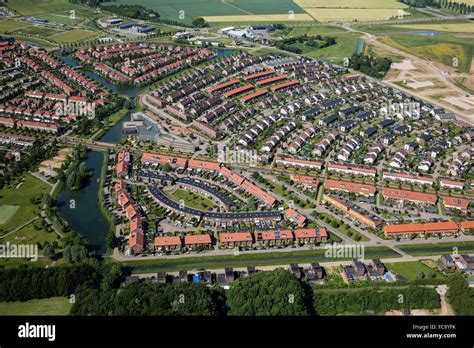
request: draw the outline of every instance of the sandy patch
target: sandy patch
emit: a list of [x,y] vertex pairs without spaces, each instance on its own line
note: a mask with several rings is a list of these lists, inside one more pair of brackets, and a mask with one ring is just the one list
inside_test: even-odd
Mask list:
[[474,107],[474,98],[456,97],[450,97],[442,99],[442,100],[462,109],[465,110],[473,109]]
[[415,67],[410,59],[406,59],[399,63],[392,63],[391,67],[392,69],[403,70],[416,70],[416,67]]
[[407,86],[409,86],[411,88],[416,89],[423,88],[431,86],[435,85],[434,84],[434,83],[430,81],[422,81],[420,82],[416,82],[408,83]]
[[59,149],[58,155],[57,155],[51,159],[43,161],[40,165],[39,168],[39,172],[43,172],[49,169],[57,169],[61,168],[62,165],[66,159],[67,156],[73,153],[73,149],[71,148],[64,148],[60,150]]

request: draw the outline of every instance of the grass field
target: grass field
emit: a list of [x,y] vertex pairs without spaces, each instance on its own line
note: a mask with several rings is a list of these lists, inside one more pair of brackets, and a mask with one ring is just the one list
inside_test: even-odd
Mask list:
[[19,208],[19,206],[11,205],[1,205],[0,208],[0,225],[2,225],[9,221],[12,216],[16,213]]
[[7,187],[0,190],[0,206],[5,205],[9,205],[18,206],[19,208],[8,222],[0,226],[4,232],[5,232],[14,228],[30,220],[38,215],[39,207],[31,203],[30,198],[33,197],[41,197],[50,190],[50,186],[29,174],[25,176],[23,184],[19,187]]
[[0,239],[1,243],[9,242],[13,244],[32,244],[43,243],[47,240],[51,245],[54,241],[58,241],[58,236],[53,232],[48,232],[41,229],[37,231],[34,227],[34,222],[13,233],[4,238]]
[[63,33],[63,31],[45,27],[34,25],[30,25],[32,26],[24,27],[14,31],[14,33],[33,35],[37,35],[43,38],[49,38],[50,36],[59,34]]
[[28,27],[32,25],[30,24],[18,21],[12,20],[8,20],[6,21],[0,21],[0,32],[4,32],[16,30],[24,27]]
[[61,24],[71,25],[75,25],[83,19],[84,18],[77,17],[77,15],[75,19],[71,19],[69,14],[67,13],[60,13],[56,14],[49,14],[38,16],[40,18],[48,20],[50,22]]
[[[160,271],[166,271],[191,270],[197,268],[214,269],[218,269],[226,267],[235,267],[275,265],[287,265],[291,263],[305,263],[331,261],[335,261],[335,259],[329,259],[325,257],[326,250],[321,249],[316,250],[294,251],[259,253],[243,252],[238,256],[212,256],[190,257],[175,259],[141,260],[121,262],[124,267],[129,267],[132,273],[150,273]],[[365,258],[369,259],[374,258],[389,258],[398,257],[401,255],[386,247],[369,247],[365,249]]]
[[51,36],[49,38],[59,43],[69,43],[77,41],[85,40],[86,39],[90,39],[98,35],[98,33],[93,31],[79,30],[74,30],[70,31]]
[[398,274],[402,276],[408,280],[416,280],[419,276],[421,271],[427,278],[431,273],[435,277],[432,279],[443,279],[446,277],[442,273],[437,270],[431,268],[419,261],[415,261],[413,262],[387,263],[385,264],[386,268],[394,273]]
[[34,316],[51,316],[55,315],[64,316],[69,314],[72,305],[69,300],[69,299],[61,297],[51,297],[53,298],[31,300],[23,302],[18,301],[16,302],[0,302],[0,315],[5,316],[9,316],[16,315],[25,316],[29,315]]
[[184,201],[185,206],[201,210],[207,210],[216,206],[216,204],[211,200],[193,192],[182,189],[178,189],[172,193],[167,193],[168,196],[177,202]]
[[459,254],[466,253],[474,253],[474,242],[455,242],[432,244],[427,244],[399,245],[398,248],[413,256],[422,256],[442,254],[452,254],[456,249]]

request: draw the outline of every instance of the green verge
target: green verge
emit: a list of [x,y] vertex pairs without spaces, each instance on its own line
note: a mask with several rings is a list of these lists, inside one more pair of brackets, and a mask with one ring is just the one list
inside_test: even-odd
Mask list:
[[[242,253],[238,256],[231,255],[221,256],[200,256],[183,257],[172,259],[139,260],[121,262],[122,266],[129,269],[133,274],[142,273],[151,273],[161,271],[166,271],[191,270],[196,268],[217,269],[228,267],[262,266],[283,265],[287,265],[290,263],[300,263],[323,262],[332,261],[325,257],[326,249],[317,249],[315,250],[259,253]],[[365,259],[378,258],[392,258],[401,257],[398,253],[387,247],[369,247],[365,249]],[[331,259],[337,261],[349,260],[352,258]]]
[[412,244],[398,245],[397,248],[413,256],[425,256],[445,254],[450,254],[456,251],[460,254],[465,253],[474,253],[474,242],[466,242],[461,241],[457,242],[452,242],[432,244]]
[[30,300],[23,302],[18,301],[14,302],[0,302],[0,314],[6,316],[20,315],[29,316],[43,316],[54,315],[65,316],[69,314],[72,305],[68,298],[60,297],[53,297],[51,298]]
[[[103,157],[104,158],[103,163],[101,170],[98,195],[99,209],[101,213],[105,218],[108,222],[109,228],[108,234],[115,234],[115,225],[112,217],[109,212],[105,206],[104,195],[104,190],[103,188],[106,176],[107,169],[108,163],[108,154],[106,151],[102,151]],[[114,251],[107,246],[106,254],[110,254]]]

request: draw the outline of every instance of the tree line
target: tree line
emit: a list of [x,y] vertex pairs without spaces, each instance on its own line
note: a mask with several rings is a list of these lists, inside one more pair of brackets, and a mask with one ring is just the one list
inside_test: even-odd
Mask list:
[[[390,310],[409,309],[426,309],[431,310],[440,308],[440,300],[435,288],[420,285],[415,282],[406,282],[334,289],[317,285],[311,286],[306,282],[298,280],[293,274],[281,268],[271,271],[262,271],[247,277],[237,279],[227,291],[216,285],[209,287],[202,284],[182,283],[175,285],[154,283],[149,280],[123,285],[125,273],[120,264],[111,262],[101,262],[95,259],[86,259],[79,262],[44,268],[23,265],[15,268],[0,268],[0,301],[24,301],[58,296],[69,297],[74,294],[74,300],[70,315],[151,315],[184,316],[188,315],[211,316],[285,316],[382,314]],[[469,287],[463,275],[457,273],[448,277],[447,282],[448,286],[447,299],[457,315],[472,315],[474,311],[474,290]]]
[[412,7],[416,7],[420,8],[429,7],[441,9],[445,9],[462,14],[468,14],[474,12],[474,6],[463,2],[459,2],[446,0],[398,0],[401,2]]
[[273,42],[273,45],[279,49],[299,54],[302,53],[302,49],[294,44],[303,44],[309,47],[318,49],[328,47],[336,44],[336,37],[316,35],[312,36],[305,35],[291,37],[281,40]]
[[360,71],[365,74],[371,76],[375,78],[383,78],[390,68],[392,63],[392,59],[385,57],[378,57],[367,55],[354,53],[351,57],[349,61],[349,67],[355,70]]
[[65,297],[74,294],[80,288],[99,289],[108,290],[119,286],[123,275],[121,267],[115,264],[103,263],[93,259],[89,259],[79,263],[59,265],[54,267],[44,268],[24,265],[14,268],[0,268],[0,301],[25,301],[33,299],[40,299],[59,296]]

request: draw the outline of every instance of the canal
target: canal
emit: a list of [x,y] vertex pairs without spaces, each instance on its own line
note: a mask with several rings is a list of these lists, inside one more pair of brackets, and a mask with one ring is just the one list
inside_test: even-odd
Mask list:
[[86,186],[80,190],[70,191],[65,184],[57,199],[57,204],[61,216],[67,220],[73,230],[88,238],[88,239],[98,254],[103,254],[106,250],[105,241],[105,237],[109,230],[109,226],[108,222],[100,211],[98,199],[99,185],[99,181],[104,157],[101,152],[94,152],[90,151],[88,157],[84,161],[91,176]]
[[[58,197],[57,205],[61,216],[69,222],[73,230],[88,238],[94,248],[98,254],[103,254],[106,250],[106,243],[105,238],[109,230],[109,224],[101,212],[98,199],[99,186],[99,182],[103,160],[103,154],[100,152],[94,152],[90,151],[85,161],[88,170],[92,175],[88,183],[84,188],[74,191],[69,190],[65,184]],[[140,87],[136,86],[125,87],[114,84],[108,81],[93,71],[86,69],[80,70],[89,77],[122,96],[127,96],[130,100],[130,110],[124,117],[107,131],[99,140],[103,142],[114,143],[118,143],[122,137],[122,126],[123,122],[129,121],[135,108],[136,97],[140,91]],[[61,60],[73,68],[79,65],[73,60],[71,55],[62,55]],[[235,50],[217,49],[218,54],[217,57],[222,57],[233,53]]]

